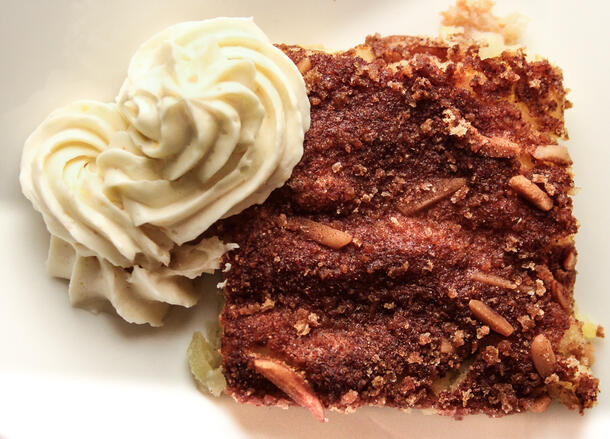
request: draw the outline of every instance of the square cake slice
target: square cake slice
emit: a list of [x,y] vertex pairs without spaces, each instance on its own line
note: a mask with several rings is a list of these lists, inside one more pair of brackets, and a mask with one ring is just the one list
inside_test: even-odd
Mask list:
[[279,46],[300,68],[308,87],[312,124],[305,137],[304,154],[288,182],[265,202],[219,224],[217,232],[240,248],[226,255],[221,355],[228,393],[241,402],[283,406],[296,404],[306,407],[321,420],[327,407],[347,412],[365,404],[428,409],[456,417],[477,412],[495,416],[530,410],[544,411],[553,397],[580,411],[595,404],[599,381],[591,374],[592,350],[574,313],[573,291],[576,257],[573,239],[578,223],[572,215],[570,155],[557,141],[567,137],[562,116],[568,106],[561,71],[544,60],[531,61],[519,50],[482,60],[477,47],[422,38],[372,36],[362,45],[342,53],[329,53],[292,46]]

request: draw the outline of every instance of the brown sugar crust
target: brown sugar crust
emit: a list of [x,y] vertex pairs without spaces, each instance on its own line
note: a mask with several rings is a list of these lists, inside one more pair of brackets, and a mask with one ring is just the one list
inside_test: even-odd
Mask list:
[[[480,60],[477,47],[448,46],[442,42],[420,38],[370,36],[363,45],[346,52],[332,54],[290,46],[279,46],[303,72],[311,104],[311,129],[306,133],[303,157],[285,186],[275,191],[266,202],[218,224],[216,232],[241,247],[224,257],[230,268],[225,274],[222,355],[228,393],[239,401],[270,405],[295,404],[290,398],[254,368],[254,359],[263,355],[302,377],[324,407],[346,411],[367,404],[436,409],[440,413],[456,416],[480,412],[495,416],[527,410],[545,410],[549,395],[580,411],[595,404],[599,381],[589,374],[590,350],[573,315],[574,265],[565,263],[576,257],[572,236],[578,230],[569,193],[573,184],[568,160],[538,160],[533,156],[538,146],[555,144],[566,135],[562,114],[568,106],[560,70],[545,61],[528,62],[522,52],[505,52],[499,57]],[[532,358],[532,340],[542,333],[556,355],[551,373],[541,377]],[[510,178],[521,174],[551,199],[552,207],[544,211],[510,186]],[[304,233],[301,219],[323,224],[318,234]],[[324,245],[340,236],[352,238],[333,246]],[[322,236],[330,228],[329,242]]]

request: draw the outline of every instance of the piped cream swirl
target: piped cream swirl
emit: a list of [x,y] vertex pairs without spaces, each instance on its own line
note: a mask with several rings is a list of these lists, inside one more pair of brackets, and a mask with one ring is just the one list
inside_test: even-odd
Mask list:
[[[309,105],[303,80],[295,65],[249,19],[221,18],[175,25],[154,36],[140,47],[130,62],[127,76],[114,105],[82,100],[54,111],[27,139],[22,158],[20,181],[25,195],[41,213],[53,238],[48,263],[50,274],[71,279],[70,294],[73,303],[97,310],[101,301],[108,302],[128,321],[158,325],[169,303],[190,307],[196,300],[191,280],[218,267],[219,256],[234,247],[215,238],[199,238],[214,222],[262,201],[289,178],[292,169],[301,158],[304,133],[309,127]],[[185,254],[194,261],[184,270]]]
[[128,121],[135,150],[127,151],[115,149],[102,154],[99,163],[108,188],[120,196],[125,208],[136,225],[147,223],[161,227],[177,244],[191,240],[221,217],[236,213],[253,204],[263,202],[272,191],[284,183],[301,157],[304,133],[309,127],[309,104],[303,79],[293,62],[271,43],[249,18],[221,18],[207,21],[184,23],[171,27],[150,39],[136,52],[129,66],[128,76],[117,98],[119,108]]

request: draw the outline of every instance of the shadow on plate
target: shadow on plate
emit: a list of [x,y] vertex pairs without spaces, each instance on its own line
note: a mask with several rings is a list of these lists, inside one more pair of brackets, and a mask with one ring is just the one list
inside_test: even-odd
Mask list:
[[187,308],[176,306],[171,307],[164,320],[163,327],[152,327],[146,324],[138,325],[129,323],[121,318],[111,309],[103,315],[109,321],[111,325],[121,336],[129,338],[143,338],[165,336],[165,337],[184,332],[189,327],[195,327],[203,330],[206,336],[211,335],[218,329],[218,317],[220,310],[220,295],[215,285],[221,280],[220,275],[206,276],[199,281],[197,288],[202,292],[197,304],[191,308]]
[[435,438],[446,437],[449,431],[453,439],[480,437],[485,438],[516,437],[524,439],[553,438],[570,438],[579,437],[586,419],[575,412],[569,412],[566,408],[555,403],[543,414],[526,413],[499,418],[489,418],[483,415],[471,416],[459,421],[448,417],[424,414],[418,410],[407,413],[396,409],[376,407],[365,407],[347,415],[334,412],[327,412],[328,423],[320,424],[304,409],[295,407],[285,410],[280,408],[258,407],[251,405],[241,405],[226,397],[218,399],[218,404],[236,420],[251,437],[278,438],[287,437],[309,439],[314,437],[351,438]]

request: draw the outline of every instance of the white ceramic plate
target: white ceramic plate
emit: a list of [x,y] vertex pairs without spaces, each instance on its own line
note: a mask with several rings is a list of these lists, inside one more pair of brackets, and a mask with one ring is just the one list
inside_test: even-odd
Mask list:
[[[606,437],[610,426],[610,349],[602,342],[596,343],[597,363],[594,368],[602,383],[599,407],[581,416],[555,404],[543,415],[524,414],[494,420],[478,415],[459,422],[446,418],[381,408],[365,408],[352,415],[328,414],[329,423],[319,424],[303,409],[258,408],[238,405],[228,398],[212,399],[197,392],[187,369],[185,351],[193,331],[210,323],[214,318],[205,299],[195,310],[172,312],[162,329],[132,326],[111,315],[95,315],[69,307],[66,283],[46,276],[44,265],[49,240],[42,221],[21,194],[17,179],[22,145],[27,135],[53,108],[79,98],[112,100],[122,80],[131,54],[143,40],[172,23],[224,15],[252,16],[273,41],[344,48],[362,41],[367,33],[435,34],[439,23],[438,12],[446,8],[450,0],[421,1],[359,0],[311,0],[300,3],[284,1],[192,0],[169,1],[81,0],[28,1],[2,0],[0,19],[0,129],[2,145],[0,177],[0,437],[12,438],[159,437],[321,437],[487,437],[553,438]],[[610,74],[608,54],[610,6],[606,1],[500,1],[498,12],[518,10],[531,18],[525,43],[562,67],[574,106],[566,115],[577,186],[582,188],[575,200],[575,212],[582,225],[576,242],[580,251],[576,292],[581,311],[610,329],[610,305],[606,295],[610,279],[610,198],[608,194],[610,155],[608,115]]]

